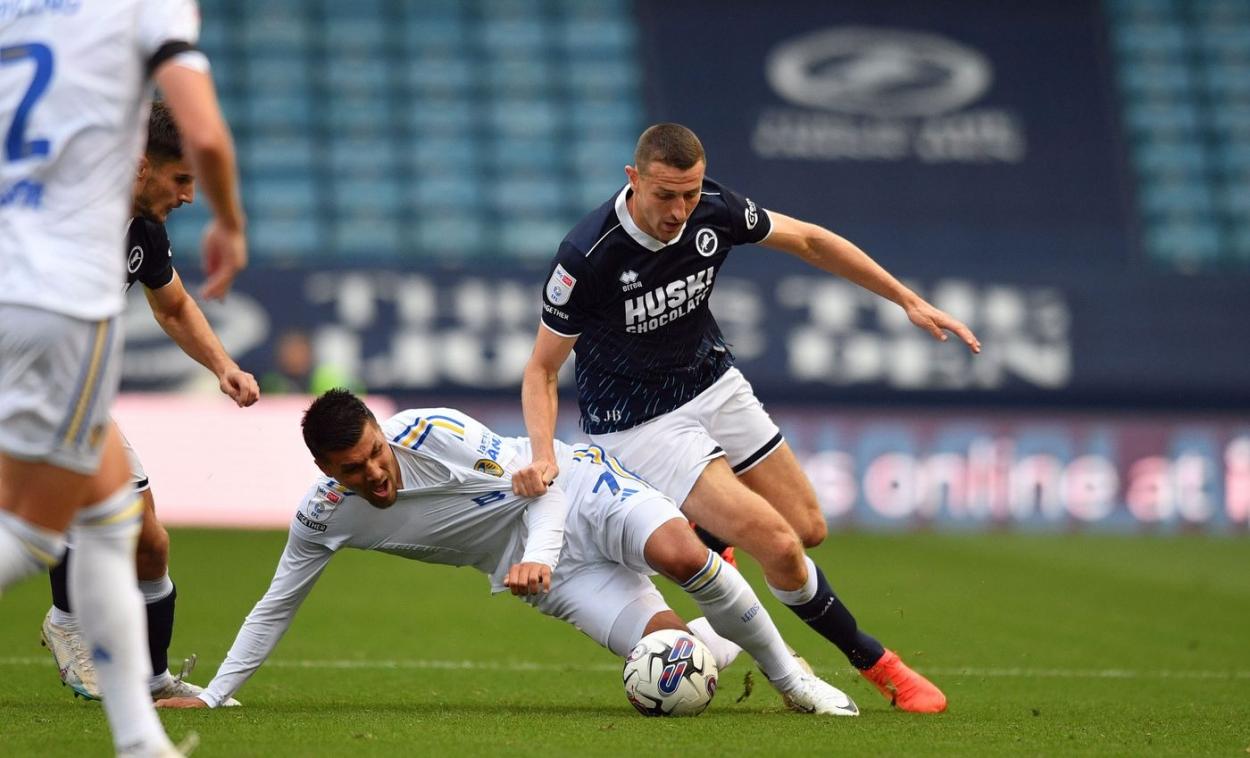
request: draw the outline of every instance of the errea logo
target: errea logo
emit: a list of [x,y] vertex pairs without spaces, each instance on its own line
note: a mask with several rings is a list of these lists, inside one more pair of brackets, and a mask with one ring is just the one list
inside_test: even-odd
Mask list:
[[136,273],[142,265],[144,257],[144,252],[142,247],[136,245],[131,249],[127,258],[127,269],[130,274]]
[[639,276],[637,272],[632,270],[626,270],[619,277],[622,287],[622,291],[625,292],[643,287],[642,283],[637,280]]

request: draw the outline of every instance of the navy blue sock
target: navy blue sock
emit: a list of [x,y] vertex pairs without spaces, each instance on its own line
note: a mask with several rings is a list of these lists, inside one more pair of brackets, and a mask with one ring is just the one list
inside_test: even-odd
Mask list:
[[172,640],[175,604],[177,592],[176,587],[164,598],[146,605],[149,651],[154,674],[158,675],[168,670],[168,650]]
[[872,667],[884,654],[884,648],[876,639],[860,630],[854,617],[833,591],[822,571],[816,567],[817,584],[816,593],[810,601],[801,605],[788,606],[803,621],[839,648],[857,669],[864,670]]
[[49,571],[49,575],[53,605],[58,609],[67,613],[72,612],[68,595],[68,564],[72,550],[67,550],[61,562]]

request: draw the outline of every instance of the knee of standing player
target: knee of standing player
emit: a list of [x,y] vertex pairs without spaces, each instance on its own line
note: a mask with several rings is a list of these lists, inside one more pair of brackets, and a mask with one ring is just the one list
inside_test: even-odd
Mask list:
[[776,521],[754,525],[748,532],[752,537],[749,544],[742,545],[754,557],[763,564],[776,566],[801,564],[804,548],[799,536],[784,520],[778,519]]
[[167,531],[163,526],[158,524],[155,529],[145,529],[141,534],[136,555],[136,571],[141,579],[155,579],[167,573],[169,557],[169,536]]
[[826,537],[828,529],[823,513],[820,509],[818,503],[813,502],[811,506],[805,510],[807,516],[801,526],[795,528],[804,547],[814,547],[822,543]]

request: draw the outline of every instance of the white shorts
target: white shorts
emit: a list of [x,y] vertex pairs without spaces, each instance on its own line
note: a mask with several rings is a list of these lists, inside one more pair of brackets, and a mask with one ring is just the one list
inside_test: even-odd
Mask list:
[[737,368],[731,368],[710,387],[679,408],[627,430],[591,436],[593,440],[622,461],[658,489],[682,505],[709,461],[724,455],[736,474],[745,473],[763,460],[781,445],[785,438],[755,396],[749,383]]
[[148,477],[141,461],[134,447],[125,436],[119,425],[118,430],[121,437],[131,474],[131,481],[136,491],[141,492],[150,489],[150,483]]
[[97,471],[109,422],[109,410],[119,386],[123,340],[120,317],[93,322],[27,306],[0,303],[0,451],[19,459],[42,461],[86,475]]
[[602,645],[623,657],[628,654],[653,616],[669,607],[648,576],[656,573],[647,564],[643,553],[647,541],[661,525],[672,520],[685,520],[672,500],[632,476],[595,446],[574,446],[574,461],[561,456],[561,472],[558,482],[570,500],[570,511],[566,520],[565,541],[557,568],[553,573],[551,592],[539,598],[535,605],[545,614],[567,621]]

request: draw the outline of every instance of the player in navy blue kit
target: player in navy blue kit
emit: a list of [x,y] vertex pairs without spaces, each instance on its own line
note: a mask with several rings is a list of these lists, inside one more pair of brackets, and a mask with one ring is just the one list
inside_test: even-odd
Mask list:
[[[148,123],[148,138],[135,181],[126,248],[127,290],[137,283],[142,284],[154,317],[182,350],[214,373],[222,390],[241,407],[253,404],[260,397],[256,379],[233,362],[174,268],[170,243],[164,224],[171,211],[194,200],[195,184],[193,172],[183,155],[181,139],[167,106],[154,101]],[[134,486],[145,504],[137,549],[136,571],[146,610],[149,655],[153,666],[148,685],[154,699],[197,695],[201,688],[184,680],[195,662],[191,657],[176,678],[168,670],[168,651],[173,635],[176,589],[169,575],[169,535],[156,517],[155,504],[146,472],[135,450],[122,436]],[[101,697],[94,664],[80,634],[70,603],[68,581],[71,548],[62,562],[50,571],[53,606],[42,621],[42,640],[53,654],[62,682],[89,700]]]
[[513,477],[518,493],[540,495],[559,472],[552,445],[557,404],[557,373],[572,350],[576,352],[575,372],[582,427],[596,441],[657,488],[672,497],[709,538],[741,547],[760,562],[772,593],[832,643],[898,708],[915,712],[941,712],[947,705],[943,693],[861,629],[804,550],[824,540],[827,528],[812,487],[787,444],[738,369],[707,303],[720,267],[734,245],[757,243],[791,254],[899,304],[913,323],[944,341],[949,330],[977,353],[981,345],[968,327],[911,292],[855,245],[823,228],[760,208],[751,200],[704,177],[706,158],[696,135],[679,124],[658,124],[643,132],[635,153],[635,165],[625,167],[629,185],[585,218],[562,241],[545,287],[541,326],[523,379],[523,406],[534,462]]

